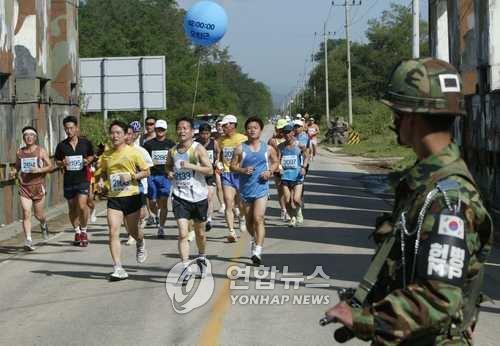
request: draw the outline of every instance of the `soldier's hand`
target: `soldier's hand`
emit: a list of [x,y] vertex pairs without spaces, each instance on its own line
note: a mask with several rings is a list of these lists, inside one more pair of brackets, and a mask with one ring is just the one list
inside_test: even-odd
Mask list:
[[345,302],[341,302],[326,312],[326,316],[330,318],[335,318],[341,323],[347,327],[351,329],[352,329],[353,325],[353,319],[351,307],[346,303]]

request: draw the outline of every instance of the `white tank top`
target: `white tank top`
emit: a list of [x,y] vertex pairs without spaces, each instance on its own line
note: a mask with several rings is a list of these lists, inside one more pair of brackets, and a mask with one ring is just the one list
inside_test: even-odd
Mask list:
[[171,149],[171,156],[173,160],[174,172],[173,190],[172,192],[175,197],[191,202],[198,202],[208,198],[208,189],[205,176],[198,172],[191,170],[181,168],[180,161],[186,161],[195,165],[200,165],[195,154],[195,150],[199,143],[193,142],[190,148],[183,153],[179,152],[177,146]]

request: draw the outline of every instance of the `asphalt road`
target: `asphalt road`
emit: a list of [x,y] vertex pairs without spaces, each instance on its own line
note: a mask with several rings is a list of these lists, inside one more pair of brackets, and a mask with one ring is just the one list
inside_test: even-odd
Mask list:
[[[123,247],[123,263],[130,276],[127,281],[109,282],[107,278],[112,269],[104,211],[101,210],[97,223],[91,227],[90,245],[87,249],[71,246],[72,235],[66,221],[57,226],[62,232],[30,254],[19,251],[20,241],[0,245],[0,345],[296,345],[333,345],[332,327],[319,328],[318,321],[328,307],[339,301],[336,292],[338,288],[355,286],[361,278],[373,252],[372,243],[368,238],[375,217],[381,212],[390,210],[390,196],[380,193],[380,187],[373,183],[380,176],[368,174],[354,165],[358,160],[323,151],[315,160],[307,180],[305,198],[305,225],[292,229],[279,220],[279,210],[273,185],[266,219],[267,235],[263,256],[264,264],[270,270],[257,272],[250,266],[248,234],[241,234],[241,240],[233,245],[224,242],[225,231],[222,214],[216,214],[215,227],[208,235],[207,252],[213,274],[204,280],[214,280],[214,291],[200,285],[196,294],[208,295],[209,299],[204,305],[184,314],[176,313],[164,283],[168,272],[178,261],[176,229],[170,213],[165,241],[156,239],[156,229],[146,228],[146,235],[149,257],[146,263],[139,265],[135,262],[135,247]],[[497,345],[500,338],[500,307],[488,303],[481,316],[476,341],[478,345]],[[500,257],[496,250],[487,268],[486,291],[498,304],[500,297]],[[239,268],[241,277],[232,281],[228,277],[228,267],[231,275],[237,273],[235,266]],[[325,276],[313,275],[319,265]],[[194,241],[190,246],[193,256],[197,253]],[[199,281],[187,286],[191,290]],[[357,340],[349,345],[362,345]]]

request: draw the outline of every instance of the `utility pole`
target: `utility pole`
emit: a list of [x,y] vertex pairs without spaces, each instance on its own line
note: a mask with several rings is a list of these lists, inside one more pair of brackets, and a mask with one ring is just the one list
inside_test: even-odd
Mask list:
[[327,23],[325,20],[324,26],[324,30],[323,34],[324,38],[324,46],[325,74],[325,87],[326,109],[326,117],[327,125],[330,126],[329,100],[329,87],[328,66],[328,52],[327,39],[328,41],[326,27]]
[[412,7],[413,25],[412,56],[414,58],[419,58],[420,56],[420,46],[419,35],[420,29],[419,31],[420,17],[419,0],[413,0],[412,3]]
[[348,121],[351,126],[353,122],[352,105],[352,88],[351,67],[350,44],[351,44],[350,33],[351,20],[350,15],[350,6],[361,6],[361,0],[358,2],[355,0],[346,0],[343,4],[335,5],[336,6],[344,6],[345,10],[345,21],[347,52],[347,75],[348,83],[347,87],[348,105]]

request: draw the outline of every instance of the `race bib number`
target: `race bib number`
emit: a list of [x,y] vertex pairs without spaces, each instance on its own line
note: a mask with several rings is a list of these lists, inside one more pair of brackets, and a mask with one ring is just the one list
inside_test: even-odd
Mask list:
[[223,148],[223,157],[226,162],[230,162],[232,160],[234,153],[235,148]]
[[175,180],[178,187],[187,187],[191,186],[191,180],[193,176],[192,171],[186,170],[179,170],[174,173]]
[[207,152],[209,160],[211,163],[214,162],[214,151],[212,150],[207,150]]
[[130,177],[130,174],[126,173],[115,173],[117,174],[112,174],[110,177],[110,183],[111,191],[114,192],[121,192],[126,190],[130,185],[130,181],[126,182],[122,182],[121,177],[122,175],[126,175]]
[[281,166],[282,164],[283,169],[293,169],[297,168],[297,161],[298,157],[295,155],[286,155],[282,157]]
[[165,165],[166,163],[167,158],[168,150],[156,150],[152,151],[152,158],[154,165]]
[[32,169],[37,168],[38,165],[36,156],[31,158],[22,158],[21,161],[21,172],[23,173],[27,173],[31,172]]
[[67,156],[68,165],[67,166],[67,170],[70,171],[79,171],[83,169],[83,156],[81,155],[76,155],[72,156]]

